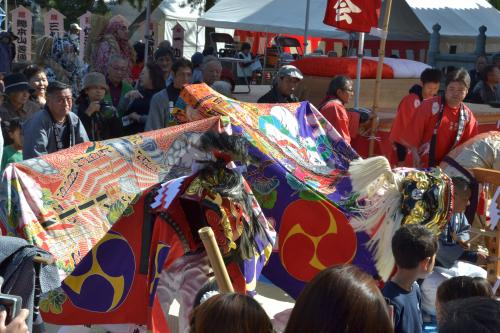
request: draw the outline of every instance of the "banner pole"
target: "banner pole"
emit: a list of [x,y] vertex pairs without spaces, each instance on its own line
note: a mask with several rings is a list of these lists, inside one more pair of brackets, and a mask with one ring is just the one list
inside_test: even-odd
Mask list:
[[378,104],[379,103],[380,87],[382,76],[383,66],[385,54],[385,50],[389,23],[392,5],[392,0],[386,0],[386,6],[384,14],[383,25],[383,35],[380,44],[379,53],[378,55],[379,59],[377,68],[377,72],[374,90],[373,109],[372,107],[373,113],[372,124],[370,133],[369,152],[369,156],[373,156],[375,143],[374,140],[378,126],[379,122],[379,118],[377,114]]
[[146,17],[145,27],[144,31],[145,43],[145,47],[144,60],[145,64],[148,62],[149,52],[150,30],[150,25],[151,17],[150,19],[151,13],[151,0],[147,0]]
[[309,21],[310,4],[310,0],[307,0],[306,7],[305,27],[304,32],[304,41],[303,45],[304,45],[303,55],[304,57],[307,53],[308,39]]
[[355,92],[354,108],[357,109],[359,108],[360,83],[361,79],[362,66],[364,51],[364,46],[365,34],[366,33],[362,32],[359,34],[358,45],[358,50],[357,54],[358,56],[357,69],[356,76],[355,89],[354,94]]
[[220,251],[216,241],[214,233],[211,227],[204,227],[200,229],[199,228],[198,232],[207,253],[208,258],[214,272],[216,281],[220,291],[223,293],[234,292],[234,290],[225,265]]

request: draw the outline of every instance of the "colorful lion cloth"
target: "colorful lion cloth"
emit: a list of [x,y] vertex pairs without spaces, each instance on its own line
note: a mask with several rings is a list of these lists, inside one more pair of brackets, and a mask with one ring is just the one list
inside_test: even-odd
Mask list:
[[[64,276],[70,274],[63,283],[63,287],[42,300],[41,308],[47,321],[62,324],[126,323],[148,324],[151,329],[162,330],[164,319],[159,308],[154,291],[163,268],[171,264],[166,257],[174,258],[185,253],[186,247],[178,235],[185,236],[188,232],[172,232],[173,223],[153,223],[147,211],[153,203],[146,200],[154,188],[165,182],[167,191],[173,183],[192,174],[192,165],[198,160],[209,160],[211,155],[198,149],[200,137],[207,131],[224,132],[247,139],[250,160],[246,166],[235,160],[267,219],[277,232],[278,240],[271,255],[257,246],[256,262],[265,258],[267,264],[261,271],[268,279],[294,297],[298,296],[304,285],[321,270],[334,264],[353,263],[371,274],[387,278],[387,265],[379,265],[386,259],[387,251],[380,253],[386,244],[387,238],[396,228],[391,225],[374,230],[382,222],[380,212],[366,204],[372,193],[363,193],[363,187],[353,189],[349,166],[359,157],[313,106],[307,102],[291,104],[255,104],[238,102],[221,96],[204,84],[187,86],[181,93],[183,107],[176,110],[178,119],[191,122],[166,129],[108,141],[82,144],[67,150],[10,166],[5,173],[0,194],[0,216],[6,232],[21,236],[53,253]],[[377,216],[372,223],[354,227],[349,221],[363,215],[367,217]],[[380,178],[365,179],[366,189]],[[253,286],[246,278],[243,287],[250,292]],[[400,195],[390,207],[400,207]],[[380,230],[387,230],[385,238],[378,237]],[[381,168],[380,174],[389,175],[390,171]]]

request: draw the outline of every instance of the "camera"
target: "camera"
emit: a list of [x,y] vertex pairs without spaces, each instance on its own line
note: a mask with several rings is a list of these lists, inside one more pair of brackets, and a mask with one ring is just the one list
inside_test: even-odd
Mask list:
[[106,118],[112,118],[114,115],[115,117],[115,109],[112,103],[108,101],[103,100],[99,102],[100,107],[100,111],[103,117]]
[[[7,314],[5,325],[8,325],[19,313],[21,309],[22,303],[22,298],[19,296],[0,293],[0,311],[6,310]],[[3,283],[3,279],[4,278],[0,277],[0,290]]]

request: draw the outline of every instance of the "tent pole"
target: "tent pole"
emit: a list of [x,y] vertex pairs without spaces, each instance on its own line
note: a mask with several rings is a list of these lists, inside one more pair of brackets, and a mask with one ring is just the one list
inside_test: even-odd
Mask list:
[[354,108],[357,109],[359,108],[360,83],[361,78],[362,66],[364,51],[364,46],[365,34],[366,33],[362,32],[359,35],[358,46],[358,50],[357,54],[358,58],[357,67],[356,77],[355,88],[355,93]]
[[198,23],[196,23],[196,47],[195,45],[196,49],[196,52],[198,52],[199,35],[200,30],[199,29]]
[[144,60],[146,64],[148,62],[149,52],[150,29],[151,13],[151,0],[147,0],[146,17],[145,27],[144,31],[145,43],[145,47]]
[[265,77],[265,71],[267,64],[267,57],[268,41],[269,33],[270,32],[266,31],[266,38],[264,52],[264,61],[262,74],[261,79],[261,85],[265,84],[264,83]]
[[4,26],[4,31],[8,31],[8,23],[9,19],[8,10],[8,0],[4,0],[4,6],[5,16],[4,21],[5,19]]
[[304,32],[304,41],[303,46],[304,44],[303,56],[307,53],[308,39],[309,20],[310,4],[310,0],[307,0],[306,7],[305,27]]
[[384,61],[385,53],[385,49],[388,31],[390,17],[392,5],[392,0],[386,0],[386,6],[384,15],[383,26],[383,35],[380,44],[378,57],[379,59],[377,68],[377,72],[374,90],[373,109],[373,114],[371,130],[370,134],[369,151],[369,156],[372,156],[374,152],[374,147],[375,143],[374,138],[378,127],[379,119],[377,113],[380,91],[380,86],[382,78],[383,65]]

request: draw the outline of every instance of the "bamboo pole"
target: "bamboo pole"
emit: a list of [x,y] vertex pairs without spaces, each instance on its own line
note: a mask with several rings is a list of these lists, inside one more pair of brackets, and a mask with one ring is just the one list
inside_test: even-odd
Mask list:
[[392,5],[392,0],[386,0],[386,6],[384,14],[383,25],[383,35],[380,43],[379,54],[378,53],[379,60],[377,68],[377,73],[374,91],[373,114],[371,131],[370,135],[369,150],[369,156],[373,156],[375,140],[374,139],[376,132],[378,126],[379,120],[377,113],[380,91],[380,85],[382,78],[383,65],[385,54],[385,49],[387,37],[389,23]]
[[218,286],[221,293],[234,292],[234,290],[227,271],[221,254],[215,238],[214,233],[211,227],[204,227],[200,229],[199,228],[198,232],[206,251],[211,265],[214,272],[216,281]]

